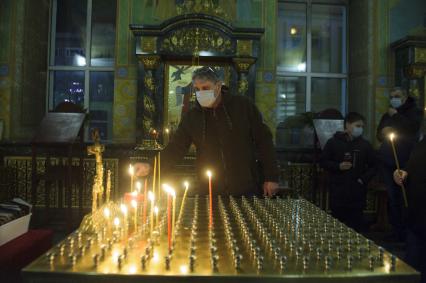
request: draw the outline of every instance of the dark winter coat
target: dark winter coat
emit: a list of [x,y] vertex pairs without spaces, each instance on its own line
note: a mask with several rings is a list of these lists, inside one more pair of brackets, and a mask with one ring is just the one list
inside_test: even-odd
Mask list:
[[[320,161],[321,167],[328,171],[329,175],[329,189],[331,206],[344,206],[359,207],[365,205],[367,184],[376,172],[376,154],[370,143],[361,137],[350,140],[348,134],[343,132],[337,132],[333,137],[328,140],[323,150]],[[345,153],[351,154],[351,161],[353,165],[351,169],[342,172],[339,167],[340,163],[344,161]],[[361,185],[358,179],[362,181]]]
[[412,97],[408,97],[405,103],[397,109],[397,113],[391,116],[387,113],[384,114],[381,119],[377,129],[377,138],[382,144],[379,150],[380,160],[386,165],[390,167],[394,167],[395,163],[391,145],[388,137],[384,137],[381,132],[384,127],[392,127],[395,131],[396,137],[394,141],[399,160],[403,167],[410,155],[412,149],[418,138],[419,130],[423,116],[421,110],[417,108],[415,101]]
[[[176,132],[162,154],[162,164],[165,172],[170,172],[175,164],[183,158],[192,142],[196,148],[196,167],[200,185],[199,194],[208,194],[206,170],[210,169],[213,173],[213,193],[218,194],[243,195],[261,193],[259,179],[262,174],[264,181],[278,182],[278,172],[275,151],[270,130],[263,122],[261,114],[252,102],[247,97],[228,94],[222,90],[222,102],[214,109],[203,108],[198,104],[183,116]],[[262,169],[260,173],[256,160],[260,163]]]
[[408,173],[408,177],[406,183],[406,190],[408,206],[408,219],[407,217],[408,226],[412,231],[423,237],[426,237],[426,169],[426,140],[424,137],[414,148],[405,169]]

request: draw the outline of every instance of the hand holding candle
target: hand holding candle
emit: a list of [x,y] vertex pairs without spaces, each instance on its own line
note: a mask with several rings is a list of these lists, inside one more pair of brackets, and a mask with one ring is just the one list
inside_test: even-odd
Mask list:
[[[394,143],[395,134],[394,133],[390,133],[389,136],[394,157],[395,163],[396,164],[397,172],[401,172],[400,167],[399,160],[397,155],[396,150]],[[401,187],[403,196],[404,202],[405,207],[408,207],[408,203],[404,183],[401,183]]]

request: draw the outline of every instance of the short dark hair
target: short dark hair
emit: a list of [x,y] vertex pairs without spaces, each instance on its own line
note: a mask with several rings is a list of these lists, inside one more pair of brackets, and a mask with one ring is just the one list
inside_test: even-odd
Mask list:
[[216,83],[216,82],[220,81],[220,79],[218,75],[216,70],[213,68],[208,66],[204,66],[195,70],[192,75],[192,81],[194,81],[196,79],[208,80]]
[[403,96],[407,97],[408,95],[407,90],[399,86],[396,86],[394,87],[390,90],[389,95],[392,93],[396,92],[400,92]]
[[365,122],[365,117],[360,114],[356,112],[350,112],[345,116],[344,120],[344,124],[346,128],[346,123],[353,123],[359,121]]

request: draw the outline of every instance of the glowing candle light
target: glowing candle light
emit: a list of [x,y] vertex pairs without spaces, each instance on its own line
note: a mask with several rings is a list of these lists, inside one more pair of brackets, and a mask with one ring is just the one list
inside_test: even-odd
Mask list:
[[164,131],[165,133],[164,140],[164,144],[168,144],[169,140],[169,138],[170,130],[167,128],[166,127]]
[[120,219],[117,217],[115,217],[113,222],[116,230],[118,230],[120,223]]
[[160,187],[161,181],[161,176],[160,172],[161,168],[161,153],[159,150],[158,155],[158,196],[157,194],[159,201],[161,198],[161,185]]
[[159,222],[158,218],[159,216],[159,210],[157,206],[154,207],[155,219],[155,226],[158,226]]
[[124,225],[124,229],[125,233],[127,233],[128,221],[127,214],[128,216],[128,209],[126,205],[125,204],[121,204],[120,207],[120,209],[123,215]]
[[141,182],[137,181],[139,182],[136,182],[136,186],[137,192],[139,195],[141,192],[142,186]]
[[171,216],[172,210],[172,194],[173,190],[169,185],[165,184],[164,183],[163,187],[167,194],[167,232],[168,246],[169,252],[171,251],[172,241],[172,214]]
[[[389,137],[391,144],[394,158],[396,166],[398,172],[400,172],[400,167],[399,160],[396,151],[396,149],[394,144],[395,134],[390,132]],[[406,193],[405,187],[403,182],[401,182],[401,186],[404,202],[405,207],[408,207],[408,203]]]
[[106,209],[105,207],[103,213],[107,223],[107,229],[109,232],[110,228],[110,223],[109,219],[110,215],[110,210],[107,206]]
[[148,197],[151,203],[150,218],[150,235],[152,236],[154,221],[154,203],[155,197],[153,192],[151,191],[148,192]]
[[173,204],[172,202],[172,232],[171,230],[172,236],[172,241],[174,242],[175,227],[176,213],[176,195],[175,190],[172,190],[171,192]]
[[130,163],[129,168],[129,173],[131,178],[130,191],[131,192],[133,192],[133,187],[134,183],[133,185],[134,179],[134,168]]
[[132,200],[131,203],[131,205],[134,209],[134,230],[136,233],[137,229],[137,202],[136,200]]
[[157,162],[157,158],[155,155],[154,160],[154,165],[153,176],[152,191],[154,194],[154,196],[157,188],[156,185],[156,174]]
[[182,221],[181,220],[182,215],[185,201],[189,187],[189,183],[186,181],[185,180],[184,185],[185,189],[181,204],[178,217],[178,222]]
[[142,222],[144,226],[146,222],[146,217],[147,203],[148,199],[147,192],[147,188],[148,184],[147,183],[147,178],[145,178],[144,190],[143,201],[143,211]]
[[209,228],[213,227],[212,226],[213,207],[212,194],[212,172],[209,170],[207,170],[207,174],[209,182]]

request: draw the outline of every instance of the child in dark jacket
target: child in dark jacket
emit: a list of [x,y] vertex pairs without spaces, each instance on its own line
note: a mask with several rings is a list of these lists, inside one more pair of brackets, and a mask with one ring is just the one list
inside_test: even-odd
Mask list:
[[329,190],[330,208],[333,216],[347,225],[358,231],[362,230],[364,225],[363,216],[363,212],[366,202],[367,185],[370,180],[376,173],[376,155],[374,150],[370,143],[362,137],[365,120],[363,116],[355,112],[349,112],[345,118],[345,128],[344,132],[336,132],[334,136],[328,140],[324,148],[321,158],[321,165],[329,174]]

